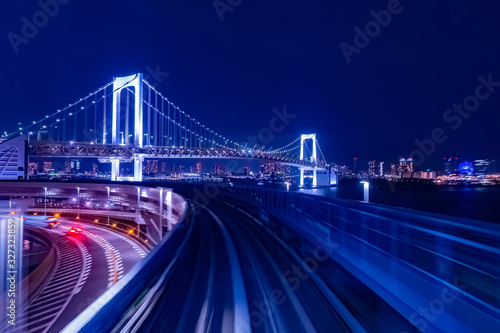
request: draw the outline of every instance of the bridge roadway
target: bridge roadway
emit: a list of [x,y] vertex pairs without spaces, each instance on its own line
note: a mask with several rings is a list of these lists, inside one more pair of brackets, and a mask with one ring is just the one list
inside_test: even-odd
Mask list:
[[[325,257],[321,263],[317,258],[314,269],[305,266],[315,260],[311,252],[303,260],[284,241],[279,241],[261,225],[261,221],[247,212],[218,200],[212,200],[207,208],[196,202],[192,207],[193,222],[180,225],[160,248],[155,255],[165,262],[162,270],[147,269],[130,280],[130,286],[114,292],[116,297],[105,305],[88,309],[67,328],[64,332],[91,332],[95,330],[123,332],[350,332],[383,331],[389,327],[395,332],[415,330],[407,320],[356,278]],[[323,284],[318,276],[326,274],[335,276],[336,288],[351,296],[340,302],[331,289]],[[138,298],[132,296],[130,292],[140,287],[149,293]],[[151,276],[157,277],[153,282]]]
[[[27,228],[41,229],[46,230],[49,237],[56,246],[58,254],[54,273],[49,278],[45,285],[31,301],[26,310],[21,314],[15,327],[10,329],[5,332],[59,332],[82,311],[119,280],[142,258],[146,256],[146,249],[136,243],[128,237],[110,230],[68,219],[60,219],[61,225],[53,229],[46,229],[47,222],[34,217],[27,217],[25,224]],[[73,226],[79,226],[83,227],[83,234],[76,236],[68,236],[68,230]]]
[[278,163],[304,169],[312,169],[316,167],[323,169],[325,165],[311,163],[309,162],[278,153],[272,154],[261,151],[248,149],[242,150],[219,148],[202,148],[147,146],[141,148],[130,145],[96,144],[85,142],[48,142],[38,141],[30,144],[29,151],[29,156],[40,157],[51,157],[98,158],[104,161],[108,161],[112,159],[119,159],[124,162],[129,162],[133,161],[134,156],[139,155],[145,158],[194,158],[198,159],[203,158],[232,159],[258,159],[264,162],[271,162]]

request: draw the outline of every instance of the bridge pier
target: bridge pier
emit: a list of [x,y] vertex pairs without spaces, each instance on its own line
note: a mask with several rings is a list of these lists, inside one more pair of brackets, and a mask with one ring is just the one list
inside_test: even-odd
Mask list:
[[141,155],[135,155],[134,158],[134,181],[142,181],[143,177],[143,165],[144,157]]
[[[313,187],[317,187],[318,186],[318,182],[317,169],[315,166],[313,170],[312,185]],[[300,187],[304,187],[305,169],[304,168],[300,168],[300,181],[299,185]],[[324,186],[326,184],[320,184]]]
[[111,181],[117,181],[119,176],[120,164],[120,160],[116,159],[112,159],[114,160],[111,160]]

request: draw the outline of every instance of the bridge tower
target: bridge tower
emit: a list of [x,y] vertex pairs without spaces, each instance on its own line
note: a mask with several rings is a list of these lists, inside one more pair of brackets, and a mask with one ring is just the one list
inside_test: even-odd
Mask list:
[[[130,87],[134,88],[134,95],[135,97],[133,105],[134,122],[133,145],[140,148],[143,148],[143,74],[140,73],[129,76],[123,77],[115,77],[113,83],[113,92],[112,127],[112,144],[123,144],[120,140],[120,126],[123,116],[121,113],[121,93],[123,89]],[[134,181],[142,181],[142,168],[144,157],[137,153],[134,157]],[[111,180],[114,181],[118,180],[120,159],[111,160],[112,165]],[[125,128],[125,135],[128,139],[128,128]],[[106,143],[106,135],[104,134],[103,142]]]
[[[300,158],[301,162],[305,159],[304,153],[305,144],[307,140],[312,140],[312,150],[307,149],[310,153],[310,156],[306,158],[308,160],[315,165],[317,162],[317,147],[316,134],[303,134],[301,135]],[[313,187],[317,187],[317,167],[313,167]],[[301,167],[300,170],[300,187],[304,186],[304,174],[305,168]]]

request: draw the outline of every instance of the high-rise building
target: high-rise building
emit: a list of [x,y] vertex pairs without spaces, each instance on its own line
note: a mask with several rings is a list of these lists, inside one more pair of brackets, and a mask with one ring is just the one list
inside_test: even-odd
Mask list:
[[435,179],[436,177],[436,173],[437,172],[428,170],[426,171],[422,171],[419,178],[424,179]]
[[397,168],[396,164],[391,164],[390,169],[390,174],[392,177],[396,177],[397,175]]
[[384,163],[383,161],[379,163],[379,175],[382,179],[384,176],[384,165],[385,161]]
[[444,158],[444,173],[448,175],[452,173],[453,173],[453,169],[452,160],[451,158]]
[[70,163],[71,173],[79,173],[81,161],[78,159],[71,159]]
[[143,166],[143,172],[146,174],[157,174],[158,172],[158,160],[148,160],[144,161],[146,162]]
[[250,175],[250,168],[251,167],[247,166],[243,168],[243,175],[248,176]]
[[374,160],[368,162],[368,176],[371,178],[375,178],[376,174],[376,161]]
[[352,172],[349,168],[349,166],[345,165],[339,165],[338,168],[338,174],[342,176],[347,176],[352,174]]
[[265,168],[266,173],[271,173],[275,172],[276,168],[276,167],[275,163],[266,163],[266,170]]
[[213,168],[213,174],[217,176],[221,176],[225,174],[225,168],[218,165],[214,165]]
[[43,172],[46,173],[51,173],[53,171],[52,166],[52,162],[43,162]]
[[197,163],[196,164],[196,173],[201,174],[202,168],[202,164],[203,163],[199,162]]
[[474,160],[474,175],[479,176],[483,176],[494,173],[493,172],[493,161],[486,159],[477,159],[479,160]]
[[454,157],[449,157],[451,158],[444,158],[444,173],[448,175],[454,173],[456,174],[459,173],[459,164],[458,157],[452,158]]
[[399,176],[402,178],[410,178],[412,177],[413,169],[413,163],[412,158],[404,159],[406,158],[401,158],[400,161],[398,169]]
[[70,174],[71,172],[71,163],[69,161],[65,161],[65,174]]
[[29,162],[28,169],[28,175],[31,176],[35,175],[38,172],[39,168],[39,163],[37,162]]

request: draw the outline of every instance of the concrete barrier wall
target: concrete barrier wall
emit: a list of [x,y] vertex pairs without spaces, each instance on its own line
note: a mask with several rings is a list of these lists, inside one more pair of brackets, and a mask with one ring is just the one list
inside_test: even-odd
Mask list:
[[43,241],[49,248],[49,250],[47,254],[40,264],[27,276],[22,280],[21,289],[23,291],[23,295],[28,295],[28,303],[41,291],[53,273],[54,272],[58,254],[56,248],[42,230],[39,230],[25,226],[25,228],[29,228],[30,232],[34,234],[36,238]]

